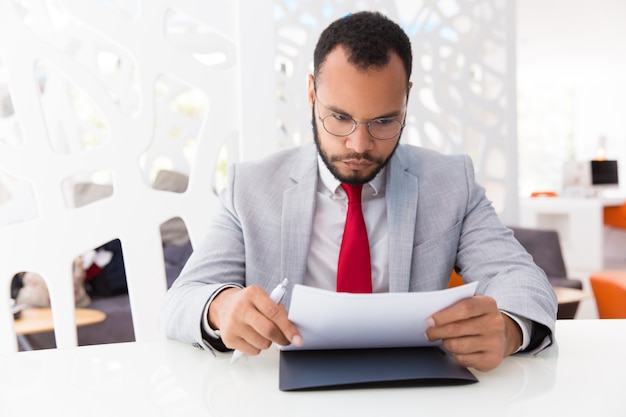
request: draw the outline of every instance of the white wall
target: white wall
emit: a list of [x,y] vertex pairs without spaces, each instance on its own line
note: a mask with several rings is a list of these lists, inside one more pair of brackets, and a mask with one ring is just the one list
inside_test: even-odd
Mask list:
[[598,0],[593,2],[585,0],[523,0],[517,2],[518,42],[518,94],[520,101],[518,112],[518,123],[520,158],[520,194],[525,195],[532,190],[547,188],[560,190],[562,162],[567,158],[586,160],[592,159],[600,136],[606,136],[608,158],[620,160],[621,191],[626,189],[626,2],[619,0]]

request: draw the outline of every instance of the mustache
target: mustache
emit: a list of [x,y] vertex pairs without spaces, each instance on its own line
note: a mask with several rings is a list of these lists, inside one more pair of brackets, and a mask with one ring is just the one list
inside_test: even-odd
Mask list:
[[329,162],[339,162],[347,160],[354,160],[359,161],[363,160],[371,162],[380,164],[383,162],[382,158],[378,158],[374,157],[367,153],[360,153],[354,152],[344,155],[334,155],[329,157]]

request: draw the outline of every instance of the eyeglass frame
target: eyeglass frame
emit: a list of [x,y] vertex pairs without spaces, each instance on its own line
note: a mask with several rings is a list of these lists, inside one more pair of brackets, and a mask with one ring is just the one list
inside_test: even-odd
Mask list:
[[[337,134],[329,131],[325,124],[325,119],[331,116],[339,115],[341,114],[330,109],[319,100],[316,89],[314,86],[314,100],[317,107],[317,117],[326,132],[337,137],[346,137],[354,133],[359,124],[365,124],[369,135],[376,140],[385,141],[393,139],[401,134],[406,124],[406,107],[403,121],[401,122],[397,119],[386,117],[379,118],[368,121],[359,121],[348,115],[342,115],[352,120],[353,124],[352,129],[347,134]],[[399,124],[400,128],[396,134],[387,138],[380,138],[374,135],[370,129],[371,124],[380,120],[391,120]],[[331,113],[322,118],[319,111],[318,101],[324,108]],[[408,95],[407,97],[407,103],[408,101]]]

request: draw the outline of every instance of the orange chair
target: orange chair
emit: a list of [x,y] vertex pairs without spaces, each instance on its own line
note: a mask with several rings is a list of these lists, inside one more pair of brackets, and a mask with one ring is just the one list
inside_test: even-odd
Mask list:
[[626,229],[626,202],[622,206],[604,207],[604,225],[612,227]]
[[457,274],[454,270],[452,270],[449,283],[448,288],[451,288],[465,284],[461,276]]
[[626,271],[600,271],[590,275],[590,281],[597,307],[598,313],[600,319],[611,319],[626,318]]

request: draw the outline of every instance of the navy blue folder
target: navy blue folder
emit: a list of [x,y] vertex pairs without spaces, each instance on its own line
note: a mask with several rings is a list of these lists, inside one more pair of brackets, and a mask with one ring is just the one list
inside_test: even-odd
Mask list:
[[280,352],[279,387],[281,391],[332,389],[383,387],[460,385],[478,382],[477,378],[466,368],[460,365],[447,353],[439,347],[423,347],[358,349],[318,350],[293,350]]

